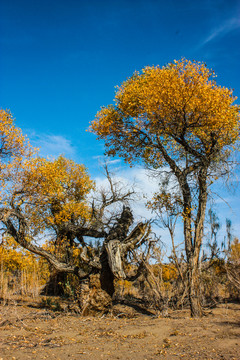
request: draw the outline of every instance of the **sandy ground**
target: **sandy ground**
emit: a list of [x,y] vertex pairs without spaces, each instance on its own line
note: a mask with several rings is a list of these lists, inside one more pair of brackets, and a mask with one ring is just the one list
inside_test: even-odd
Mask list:
[[76,314],[55,312],[29,304],[19,304],[15,303],[0,306],[0,360],[52,359],[81,359],[86,360],[93,359],[116,360],[114,359],[135,360],[178,359],[240,359],[240,304],[221,304],[201,319],[191,319],[188,310],[174,311],[169,313],[167,317],[147,316],[134,313],[129,317],[125,317],[123,308],[110,315],[93,317],[83,317]]

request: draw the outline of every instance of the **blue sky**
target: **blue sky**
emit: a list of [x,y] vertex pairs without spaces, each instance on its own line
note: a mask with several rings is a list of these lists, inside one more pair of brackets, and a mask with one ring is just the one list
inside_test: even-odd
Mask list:
[[[198,1],[180,0],[127,0],[60,0],[56,1],[0,0],[0,107],[10,109],[16,119],[16,123],[29,137],[34,145],[40,146],[43,155],[56,155],[62,153],[71,158],[86,165],[93,177],[100,177],[98,162],[104,151],[103,143],[97,141],[94,135],[85,131],[102,105],[111,103],[114,96],[115,86],[120,84],[135,71],[147,65],[164,65],[169,62],[182,57],[206,62],[207,66],[214,69],[218,76],[217,83],[235,89],[234,94],[240,97],[240,0],[204,0]],[[238,217],[240,210],[238,203],[239,189],[234,196],[219,190],[230,202],[236,215],[228,210],[223,211],[222,217],[226,215],[233,218],[235,232],[240,232],[240,225]],[[135,170],[127,170],[121,167],[125,175],[131,177]]]

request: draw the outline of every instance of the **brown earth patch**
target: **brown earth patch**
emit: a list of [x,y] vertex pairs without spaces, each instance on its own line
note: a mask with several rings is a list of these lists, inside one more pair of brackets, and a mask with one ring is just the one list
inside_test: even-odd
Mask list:
[[45,308],[40,308],[36,305],[13,302],[0,307],[0,360],[55,359],[96,360],[94,359],[114,360],[118,359],[131,360],[182,359],[214,359],[236,360],[240,358],[240,348],[239,344],[240,330],[240,304],[221,304],[201,319],[191,319],[188,310],[174,311],[169,311],[168,317],[161,317],[141,314],[129,307],[117,305],[112,312],[106,315],[91,317],[84,317],[78,314],[51,311]]

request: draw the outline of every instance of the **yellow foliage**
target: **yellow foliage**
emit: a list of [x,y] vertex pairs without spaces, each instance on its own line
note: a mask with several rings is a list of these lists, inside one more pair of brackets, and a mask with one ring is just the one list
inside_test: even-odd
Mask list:
[[14,125],[14,121],[10,112],[5,110],[0,110],[0,175],[0,200],[4,206],[6,203],[6,196],[8,192],[10,186],[12,186],[12,173],[16,174],[22,166],[24,159],[32,156],[35,151],[30,145],[27,138],[23,136],[21,130]]
[[[91,212],[87,198],[95,183],[90,179],[85,167],[61,156],[51,160],[37,156],[37,150],[32,148],[19,129],[15,127],[11,114],[6,111],[0,110],[0,213],[3,224],[10,215],[14,225],[16,219],[24,219],[24,238],[20,241],[23,247],[25,241],[39,240],[40,236],[46,237],[50,228],[56,232],[63,223],[70,222],[80,225],[89,220]],[[13,272],[16,270],[21,271],[26,268],[28,274],[40,264],[42,260],[37,261],[29,252],[21,251],[14,242],[8,239],[8,243],[4,242],[0,247],[1,263],[5,271]],[[61,258],[70,254],[69,250],[71,247],[73,261],[79,261],[79,251],[70,245],[68,239],[62,239],[63,244],[49,244],[50,249],[54,252],[58,251]]]
[[12,274],[12,275],[16,272],[20,273],[24,270],[28,280],[32,278],[34,274],[38,274],[38,280],[40,280],[40,284],[44,284],[49,276],[49,272],[47,262],[40,258],[40,259],[28,251],[23,250],[22,247],[17,244],[11,237],[6,237],[0,245],[0,268],[2,273],[8,274]]
[[[61,240],[59,239],[56,241],[46,241],[46,243],[41,247],[46,250],[57,256],[58,259],[64,261],[70,261],[72,265],[78,266],[82,266],[82,261],[80,257],[83,248],[79,248],[74,245],[73,243],[71,246],[69,240],[65,237],[64,236]],[[71,259],[66,259],[68,255],[71,251]]]
[[178,277],[176,268],[173,264],[169,264],[167,265],[162,265],[162,272],[163,280],[167,282],[170,281],[171,281],[177,278]]
[[173,264],[155,264],[157,265],[153,265],[153,272],[154,276],[162,278],[163,281],[166,282],[170,282],[177,278],[178,276],[176,268]]
[[161,68],[157,66],[144,68],[141,73],[136,73],[119,87],[115,97],[115,105],[104,107],[97,114],[91,125],[91,131],[97,134],[100,139],[104,139],[109,155],[117,154],[125,158],[130,163],[134,160],[140,159],[155,166],[159,166],[166,162],[163,146],[171,157],[179,160],[186,155],[186,148],[191,149],[191,154],[195,154],[195,156],[213,154],[213,147],[216,155],[226,147],[225,152],[226,156],[233,145],[239,138],[239,106],[233,104],[236,99],[233,95],[232,90],[216,85],[214,72],[208,69],[203,63],[182,59]]
[[238,264],[239,266],[240,264],[240,243],[238,238],[236,237],[231,245],[231,249],[229,259],[230,261]]
[[21,171],[12,176],[12,185],[14,181],[14,186],[11,190],[11,201],[14,197],[15,204],[21,205],[27,217],[32,224],[33,228],[43,231],[47,227],[74,219],[75,220],[79,219],[83,222],[89,219],[90,211],[86,198],[91,189],[93,189],[94,185],[86,171],[85,167],[65,158],[61,156],[55,160],[51,160],[40,157],[25,159]]
[[6,159],[16,157],[16,156],[21,157],[25,156],[27,149],[29,145],[27,140],[22,134],[21,130],[15,126],[12,116],[8,111],[4,110],[0,110],[0,147],[1,153],[0,160],[0,164],[1,168],[6,162]]
[[179,208],[182,204],[182,200],[180,196],[177,194],[171,193],[165,192],[167,191],[162,191],[162,192],[154,194],[154,195],[151,201],[148,201],[147,206],[150,209],[157,211],[164,212],[162,213],[176,214],[179,212]]
[[23,136],[21,130],[15,126],[10,112],[0,109],[0,206],[13,208],[15,206],[20,207],[29,221],[40,231],[44,231],[45,227],[53,224],[57,224],[67,221],[71,218],[79,219],[80,218],[85,222],[89,217],[89,208],[86,201],[86,197],[94,185],[86,171],[85,167],[65,158],[62,156],[55,160],[51,160],[35,156],[37,151],[31,147],[26,137]]

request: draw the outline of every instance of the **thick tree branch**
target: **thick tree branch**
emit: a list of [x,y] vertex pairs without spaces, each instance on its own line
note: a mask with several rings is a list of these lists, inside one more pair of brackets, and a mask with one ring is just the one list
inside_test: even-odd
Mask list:
[[[27,225],[24,218],[19,211],[14,210],[10,211],[9,210],[1,213],[0,215],[0,219],[5,226],[6,226],[7,232],[10,236],[12,236],[17,243],[24,248],[37,255],[39,255],[46,259],[58,272],[63,272],[72,273],[76,275],[82,279],[88,276],[88,273],[75,266],[72,266],[66,263],[61,261],[53,254],[39,246],[33,244],[28,236],[27,231]],[[18,230],[12,220],[13,219],[18,222]]]

